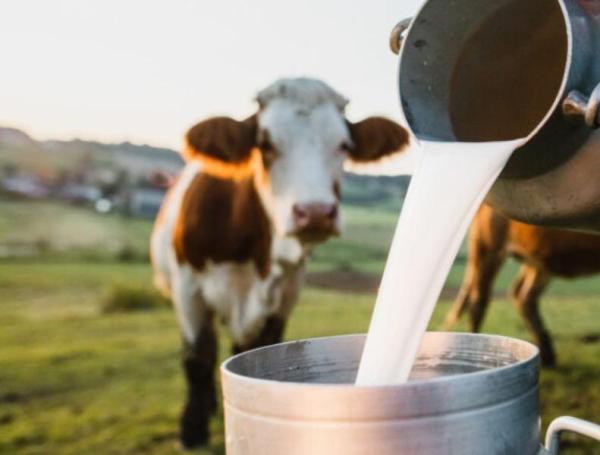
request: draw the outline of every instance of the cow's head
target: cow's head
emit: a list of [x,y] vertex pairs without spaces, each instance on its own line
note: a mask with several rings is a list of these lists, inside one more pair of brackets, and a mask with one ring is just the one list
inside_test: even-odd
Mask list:
[[186,157],[200,156],[209,171],[225,178],[243,178],[252,174],[262,202],[272,221],[276,234],[282,236],[294,236],[303,243],[316,243],[340,232],[340,220],[338,206],[341,193],[340,186],[344,163],[348,160],[362,163],[376,161],[391,154],[401,152],[409,142],[408,132],[395,122],[379,117],[371,117],[356,123],[348,122],[344,113],[347,100],[320,80],[301,78],[280,80],[260,92],[257,98],[259,109],[257,113],[244,121],[238,121],[225,117],[211,118],[193,127],[187,134]]

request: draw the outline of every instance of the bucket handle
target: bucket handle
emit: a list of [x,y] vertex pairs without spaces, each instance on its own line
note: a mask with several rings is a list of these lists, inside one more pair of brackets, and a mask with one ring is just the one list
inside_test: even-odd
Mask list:
[[404,38],[403,35],[405,31],[409,28],[412,18],[406,18],[401,21],[395,26],[390,35],[390,40],[389,44],[391,49],[394,54],[398,55],[401,49]]
[[550,455],[558,455],[559,451],[559,446],[560,434],[565,431],[570,431],[600,441],[600,425],[574,417],[567,416],[563,416],[555,419],[549,426],[546,435],[546,448]]
[[598,84],[593,91],[589,98],[587,96],[576,90],[571,91],[563,102],[562,107],[564,115],[570,118],[583,118],[588,126],[595,129],[600,128],[600,84]]

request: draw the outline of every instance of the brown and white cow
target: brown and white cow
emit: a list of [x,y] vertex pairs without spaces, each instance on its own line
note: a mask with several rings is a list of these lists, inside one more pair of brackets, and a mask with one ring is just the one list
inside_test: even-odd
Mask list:
[[549,283],[552,276],[571,278],[600,273],[600,235],[595,235],[557,229],[538,227],[508,219],[487,205],[482,205],[473,221],[469,236],[468,262],[463,282],[457,298],[444,323],[446,329],[452,328],[468,308],[470,316],[470,329],[475,332],[479,331],[493,291],[493,286],[497,273],[508,255],[512,255],[523,263],[518,275],[511,287],[510,292],[514,305],[524,319],[536,342],[540,349],[542,363],[547,366],[555,365],[555,355],[551,337],[544,324],[539,312],[539,298]]
[[371,163],[402,151],[409,142],[408,132],[397,124],[381,117],[371,117],[353,124],[345,118],[346,99],[320,80],[301,78],[279,80],[258,94],[259,111],[242,122],[223,117],[207,119],[188,130],[184,152],[186,166],[165,200],[155,226],[151,243],[155,282],[173,301],[184,343],[183,365],[188,383],[188,396],[181,420],[181,441],[186,448],[203,444],[208,436],[208,420],[216,404],[214,371],[217,354],[217,341],[213,324],[215,318],[219,318],[230,331],[236,352],[280,341],[288,317],[297,299],[304,272],[304,261],[312,246],[340,232],[339,198],[344,163]]

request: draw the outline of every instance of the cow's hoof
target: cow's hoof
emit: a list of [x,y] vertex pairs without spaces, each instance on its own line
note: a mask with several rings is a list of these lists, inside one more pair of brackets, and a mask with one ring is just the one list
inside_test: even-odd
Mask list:
[[550,369],[554,368],[557,366],[557,362],[555,357],[553,356],[541,356],[541,364],[543,368]]
[[540,358],[542,367],[547,368],[553,368],[557,366],[557,363],[556,356],[553,350],[549,350],[541,349],[540,352]]
[[197,449],[204,446],[208,444],[209,440],[209,431],[188,431],[183,430],[180,436],[180,445],[182,449],[187,451]]
[[210,412],[205,408],[187,405],[185,408],[180,421],[180,435],[179,437],[181,446],[186,449],[193,449],[201,447],[207,444],[209,440],[209,420]]
[[542,367],[547,368],[552,368],[557,365],[557,361],[555,352],[550,336],[546,334],[541,337],[540,343],[539,341],[538,345],[540,352],[540,358]]

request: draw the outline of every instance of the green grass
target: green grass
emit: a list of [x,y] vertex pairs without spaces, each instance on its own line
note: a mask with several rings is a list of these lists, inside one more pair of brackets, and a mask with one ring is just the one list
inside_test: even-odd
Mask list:
[[103,215],[86,208],[79,208],[55,202],[24,202],[6,199],[0,195],[0,252],[5,251],[9,255],[13,250],[17,256],[20,251],[64,257],[86,258],[94,261],[118,258],[125,253],[147,260],[149,239],[152,223],[146,220],[125,218],[119,215]]
[[[36,257],[45,257],[53,260],[70,262],[84,260],[91,263],[110,262],[99,273],[112,273],[113,261],[129,258],[143,263],[147,262],[149,241],[152,221],[126,218],[119,215],[102,215],[85,208],[79,208],[54,202],[25,202],[9,200],[0,196],[0,255],[24,248]],[[344,205],[343,210],[344,230],[342,237],[332,239],[315,250],[309,263],[309,271],[350,270],[379,277],[383,270],[398,213],[380,207],[368,208]],[[569,294],[573,292],[600,295],[600,280],[596,277],[573,280],[553,280],[551,287],[552,291],[561,294]],[[463,276],[465,261],[465,248],[463,248],[447,280],[447,286],[453,289],[459,288]],[[496,285],[497,290],[506,289],[518,270],[518,264],[510,259],[501,272]],[[31,285],[42,285],[47,279],[36,274]]]
[[[150,287],[150,270],[143,264],[24,261],[0,262],[0,453],[171,453],[175,451],[178,413],[184,397],[184,383],[179,367],[179,338],[173,314],[169,309],[144,312],[101,314],[101,302],[108,286],[116,282],[131,286]],[[600,375],[600,342],[583,342],[582,336],[599,333],[600,301],[592,295],[575,292],[566,295],[552,291],[544,301],[544,314],[556,339],[560,368],[542,373],[543,424],[558,415],[567,414],[598,420],[600,413],[600,389],[597,382]],[[308,288],[303,291],[300,303],[290,321],[287,338],[294,339],[366,331],[374,297]],[[505,300],[494,302],[484,330],[528,339],[522,323]],[[223,454],[222,417],[220,413],[212,421],[213,435],[210,446],[199,453]],[[432,328],[437,328],[449,302],[441,302],[432,321]],[[219,358],[225,359],[229,352],[229,340],[222,333]],[[565,454],[592,454],[592,446],[574,446]]]
[[344,228],[342,237],[332,239],[325,244],[316,249],[308,270],[315,271],[333,270],[341,268],[353,270],[359,272],[378,275],[382,272],[397,218],[397,213],[376,209],[370,209],[348,206],[343,206],[342,215]]
[[[103,306],[111,292],[121,300],[152,298],[151,273],[146,261],[151,222],[96,214],[89,210],[50,202],[25,203],[0,199],[0,253],[22,248],[35,254],[28,258],[0,260],[0,453],[175,453],[178,414],[184,397],[184,382],[179,366],[179,337],[173,313],[168,309],[104,313]],[[561,367],[541,374],[544,425],[557,415],[569,414],[600,421],[600,342],[595,341],[600,331],[600,279],[594,277],[571,282],[555,280],[543,300],[543,313],[555,338]],[[345,234],[316,249],[308,266],[311,272],[345,270],[378,276],[383,268],[397,215],[395,211],[344,206]],[[290,322],[286,338],[293,339],[367,331],[374,295],[306,288]],[[493,304],[483,330],[528,339],[523,324],[506,300],[501,298]],[[213,435],[210,446],[200,453],[223,454],[222,414],[212,419]],[[446,285],[453,290],[460,285],[465,263],[463,250],[450,274]],[[499,276],[497,291],[505,289],[519,268],[517,263],[509,260]],[[438,328],[450,302],[440,301],[430,327]],[[589,445],[573,445],[565,454],[600,454]],[[228,357],[229,343],[225,332],[221,334],[220,359]],[[124,250],[134,251],[135,262],[118,261]]]
[[156,289],[148,289],[148,287],[136,286],[121,284],[116,284],[109,287],[101,301],[101,308],[103,313],[125,313],[135,311],[146,311],[156,309],[162,309],[170,307],[171,303],[167,298],[162,295]]

